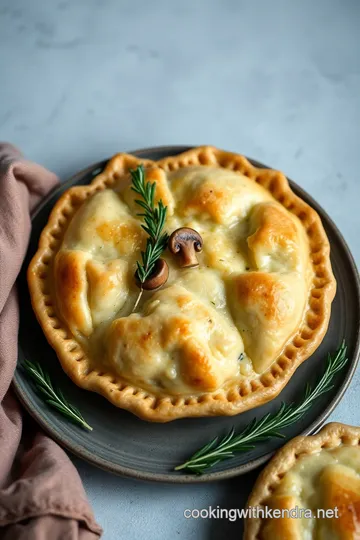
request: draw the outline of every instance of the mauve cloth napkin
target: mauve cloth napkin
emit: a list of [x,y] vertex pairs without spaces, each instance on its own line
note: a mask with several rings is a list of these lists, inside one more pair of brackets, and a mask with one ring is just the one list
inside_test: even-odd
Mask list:
[[97,540],[101,535],[102,531],[95,521],[79,476],[75,468],[63,450],[53,441],[40,432],[33,421],[27,415],[23,423],[23,412],[10,386],[16,365],[19,311],[15,282],[26,252],[31,227],[30,212],[47,192],[57,184],[58,180],[56,176],[39,165],[24,160],[20,152],[12,145],[0,143],[0,537],[4,540]]

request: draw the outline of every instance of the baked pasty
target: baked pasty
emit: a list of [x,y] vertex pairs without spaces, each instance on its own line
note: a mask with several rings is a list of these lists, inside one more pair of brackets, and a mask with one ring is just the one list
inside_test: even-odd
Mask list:
[[[285,445],[275,456],[259,476],[248,501],[248,506],[255,509],[260,515],[246,519],[244,540],[358,540],[360,533],[360,428],[336,423],[326,425],[316,436],[297,437]],[[270,511],[278,510],[276,515],[271,514]],[[264,512],[268,508],[268,518]]]
[[[100,393],[114,404],[148,420],[166,422],[180,417],[236,414],[269,401],[279,393],[301,362],[308,358],[321,342],[327,329],[336,286],[329,259],[329,244],[318,214],[292,192],[284,175],[273,170],[255,168],[244,157],[209,147],[199,147],[179,155],[155,162],[124,154],[115,155],[90,185],[70,188],[58,201],[41,236],[38,250],[29,266],[28,278],[33,308],[49,342],[55,350],[65,371],[80,387]],[[131,189],[130,171],[141,163],[145,166],[146,180],[156,184],[155,200],[167,205],[166,231],[170,234],[181,226],[194,229],[202,236],[203,248],[197,255],[199,268],[181,268],[175,256],[167,250],[162,255],[169,267],[169,279],[160,290],[144,292],[136,311],[132,313],[138,292],[134,277],[136,264],[147,243],[136,195]]]

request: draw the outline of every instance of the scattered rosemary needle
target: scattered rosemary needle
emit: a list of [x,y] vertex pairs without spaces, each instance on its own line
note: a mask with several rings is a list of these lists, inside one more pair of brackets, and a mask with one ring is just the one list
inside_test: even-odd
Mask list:
[[[145,171],[143,165],[139,165],[135,170],[130,170],[132,181],[132,190],[140,195],[142,199],[136,199],[135,201],[139,206],[143,208],[144,212],[136,215],[144,218],[145,223],[142,227],[148,235],[145,252],[141,251],[141,262],[137,261],[137,275],[142,285],[151,274],[157,261],[167,246],[168,238],[168,234],[163,232],[167,211],[167,207],[163,205],[161,199],[156,206],[154,199],[156,187],[156,183],[147,182],[145,176]],[[143,292],[143,288],[141,285],[139,294],[134,306],[133,311],[135,311]]]
[[21,365],[26,372],[33,380],[35,384],[35,388],[39,396],[42,397],[47,404],[55,409],[71,421],[76,424],[89,431],[93,429],[85,420],[79,410],[68,402],[59,388],[55,389],[47,372],[46,373],[38,362],[31,362],[28,360],[24,360]]
[[298,404],[293,403],[287,404],[283,403],[278,411],[274,413],[270,413],[259,419],[255,419],[240,433],[236,434],[234,428],[225,436],[221,440],[217,437],[196,452],[189,460],[175,468],[175,470],[186,470],[193,473],[200,474],[224,460],[234,457],[235,453],[244,452],[254,448],[254,443],[267,440],[272,437],[282,438],[286,437],[280,430],[301,419],[319,397],[333,388],[332,381],[336,373],[343,368],[348,360],[346,354],[347,348],[344,341],[333,357],[328,353],[326,370],[314,388],[307,384],[302,402]]

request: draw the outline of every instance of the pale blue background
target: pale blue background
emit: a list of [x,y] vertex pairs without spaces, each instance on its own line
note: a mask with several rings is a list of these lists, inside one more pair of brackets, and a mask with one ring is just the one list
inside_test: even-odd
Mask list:
[[[339,225],[358,262],[360,253],[360,2],[356,0],[248,0],[157,0],[153,1],[81,0],[0,0],[0,138],[18,144],[28,156],[54,170],[63,179],[89,164],[119,151],[164,144],[212,144],[249,155],[285,172],[313,195]],[[128,539],[165,540],[176,538],[204,540],[239,537],[240,524],[183,519],[183,509],[221,505],[231,508],[244,504],[247,482],[240,478],[212,485],[178,486],[147,484],[118,478],[75,460],[98,520],[105,530],[104,540]],[[331,419],[359,424],[359,373]]]

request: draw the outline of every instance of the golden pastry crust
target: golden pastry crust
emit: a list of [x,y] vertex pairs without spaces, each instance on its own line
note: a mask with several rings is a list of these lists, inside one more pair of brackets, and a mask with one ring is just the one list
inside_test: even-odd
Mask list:
[[[234,415],[262,404],[277,396],[299,365],[311,355],[321,342],[327,330],[336,284],[330,264],[329,244],[318,214],[292,192],[284,175],[274,170],[256,168],[244,157],[210,147],[198,147],[180,155],[153,162],[125,154],[116,155],[110,160],[105,169],[90,185],[70,188],[57,202],[41,235],[38,249],[28,269],[28,279],[33,308],[49,342],[55,350],[65,371],[80,387],[100,393],[114,404],[150,421],[165,422],[182,417],[220,415]],[[180,226],[192,226],[193,219],[204,240],[201,267],[211,264],[220,273],[227,288],[238,282],[237,291],[242,290],[241,307],[243,311],[257,307],[268,341],[264,343],[275,354],[276,347],[271,341],[272,318],[265,324],[272,312],[279,320],[294,307],[280,303],[278,296],[283,285],[277,284],[272,272],[277,272],[280,254],[286,289],[290,272],[300,273],[307,281],[302,317],[286,337],[279,336],[280,349],[270,366],[262,357],[258,361],[258,371],[251,369],[247,376],[231,377],[232,367],[228,371],[228,379],[219,387],[221,381],[213,365],[209,366],[207,352],[192,338],[183,345],[187,358],[179,372],[183,393],[130,382],[113,369],[115,360],[99,365],[89,353],[88,336],[96,332],[101,318],[92,317],[91,305],[103,294],[102,313],[115,314],[126,298],[114,296],[111,288],[102,283],[106,276],[122,284],[126,296],[136,293],[133,283],[134,265],[145,240],[135,216],[133,195],[129,186],[129,171],[141,163],[145,166],[150,178],[159,182],[159,193],[168,206],[173,226],[181,219]],[[226,238],[223,258],[217,259],[211,240],[212,222],[223,231],[234,230],[234,222],[247,217],[249,225],[247,242],[239,238],[240,253],[226,252]],[[107,220],[104,224],[94,210],[86,223],[86,230],[79,226],[76,234],[86,247],[74,257],[74,238],[69,232],[71,222],[76,223],[84,202],[97,193],[102,194]],[[186,290],[201,294],[201,282],[196,271],[186,278]],[[128,210],[112,208],[114,191],[126,202]],[[99,267],[93,260],[86,261],[90,249],[94,258],[102,250],[106,255]],[[219,283],[206,289],[214,294],[210,307],[221,308],[216,296]],[[301,259],[301,252],[294,247],[296,243],[306,245],[307,261]],[[268,306],[263,306],[259,290],[269,296]],[[209,176],[196,187],[197,178],[209,172]],[[118,261],[122,264],[102,267],[107,260]],[[268,272],[265,277],[251,277],[258,271]],[[219,352],[217,334],[214,333],[215,350]],[[85,268],[87,275],[86,287],[81,276]],[[170,191],[165,176],[172,175]],[[177,199],[179,218],[173,215]],[[257,280],[254,291],[248,282]],[[183,273],[178,280],[181,286],[185,279]],[[189,171],[182,183],[182,171]],[[211,351],[212,363],[218,353]],[[223,176],[224,190],[218,187]],[[300,299],[303,284],[297,288]],[[214,184],[212,173],[220,180]],[[229,333],[233,327],[233,321],[229,321]],[[253,188],[245,190],[250,180]],[[311,267],[308,273],[305,267],[308,262]],[[177,276],[175,266],[170,274]],[[241,275],[246,269],[253,273]]]
[[[320,508],[326,511],[337,508],[338,516],[333,518],[329,517],[318,522],[316,527],[312,527],[311,522],[286,516],[279,518],[265,519],[252,517],[245,520],[244,540],[265,540],[277,538],[287,538],[297,540],[308,538],[328,540],[332,538],[351,540],[358,538],[358,525],[360,518],[360,428],[337,423],[329,423],[313,436],[300,436],[293,439],[280,449],[258,477],[247,503],[247,507],[281,509],[303,508],[315,511]],[[307,478],[301,485],[301,475],[309,477],[313,482],[312,486]],[[320,505],[314,505],[314,492]],[[311,478],[312,462],[313,462],[313,478]]]

